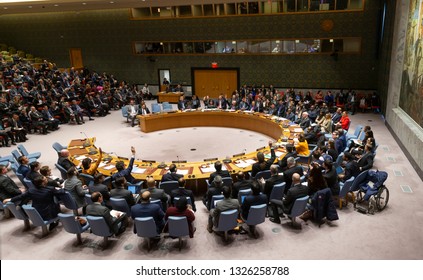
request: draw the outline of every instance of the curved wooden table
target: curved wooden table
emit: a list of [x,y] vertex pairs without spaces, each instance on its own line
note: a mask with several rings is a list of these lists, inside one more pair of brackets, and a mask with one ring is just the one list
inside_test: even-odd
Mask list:
[[[278,122],[278,118],[259,113],[232,112],[224,111],[191,111],[187,112],[164,113],[145,116],[139,116],[141,131],[148,132],[174,128],[202,126],[230,127],[254,131],[265,134],[281,143],[280,138],[285,136],[292,139],[295,133],[299,132],[298,126],[290,126],[289,129],[284,129],[282,125]],[[187,181],[187,187],[194,190],[196,194],[204,193],[206,189],[205,179],[209,179],[210,173],[214,172],[214,163],[217,159],[211,159],[207,161],[180,163],[176,163],[179,173],[183,174]],[[240,171],[245,172],[251,171],[252,165],[256,160],[257,151],[263,152],[269,159],[270,155],[270,151],[269,147],[261,147],[256,150],[245,153],[232,156],[230,163],[223,163],[224,166],[232,176]],[[95,138],[89,141],[81,140],[72,140],[69,144],[69,149],[71,157],[75,164],[80,164],[83,158],[88,156],[94,160],[98,159],[98,149],[94,146]],[[155,180],[160,181],[163,175],[167,173],[167,168],[158,168],[161,164],[156,162],[136,160],[132,175],[136,178],[144,180],[151,175]],[[103,155],[103,161],[98,170],[107,176],[111,175],[117,171],[114,166],[116,162],[122,160],[127,164],[129,159],[120,157],[113,155]],[[282,158],[286,155],[285,146],[279,146],[275,151],[278,159]],[[165,162],[167,167],[172,163],[170,162]],[[88,147],[83,147],[84,143]],[[225,159],[218,159],[222,161]]]

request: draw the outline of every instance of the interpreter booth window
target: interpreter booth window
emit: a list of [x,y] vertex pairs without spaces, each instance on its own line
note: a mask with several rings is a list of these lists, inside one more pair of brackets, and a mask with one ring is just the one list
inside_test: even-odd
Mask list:
[[346,53],[357,53],[361,52],[361,38],[344,38],[343,41],[343,52]]
[[204,43],[205,51],[208,54],[212,54],[216,53],[215,50],[215,42],[206,42]]
[[249,42],[248,48],[248,52],[251,53],[259,53],[260,51],[260,41],[251,41],[253,42]]
[[203,53],[205,52],[204,47],[204,43],[202,42],[194,42],[194,49],[195,53]]
[[295,53],[295,41],[289,40],[284,40],[283,42],[282,40],[281,52],[284,53],[290,54]]
[[187,43],[183,43],[183,53],[193,53],[194,51],[193,47],[193,43],[191,42],[185,42]]
[[271,49],[270,51],[271,41],[261,41],[260,44],[260,49],[259,47],[260,53],[270,53]]
[[274,40],[276,41],[271,41],[271,49],[273,54],[276,54],[281,52],[281,41],[279,40]]
[[135,43],[134,45],[134,49],[136,54],[143,54],[145,51],[145,44],[143,43]]
[[237,53],[242,54],[244,54],[248,52],[248,45],[247,41],[238,41],[236,45],[236,47]]

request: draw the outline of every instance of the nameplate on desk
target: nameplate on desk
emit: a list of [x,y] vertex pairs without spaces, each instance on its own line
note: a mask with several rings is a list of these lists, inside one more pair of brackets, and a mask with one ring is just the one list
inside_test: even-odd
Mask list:
[[264,145],[263,147],[257,148],[256,151],[258,151],[266,148],[265,147]]
[[216,161],[219,159],[217,158],[211,158],[207,159],[202,160],[204,161]]
[[187,160],[178,160],[176,161],[172,161],[172,163],[187,163]]
[[124,157],[122,157],[118,156],[118,159],[123,160],[130,160],[128,158]]
[[246,154],[244,153],[241,153],[233,155],[233,157],[245,156],[244,155]]
[[156,163],[156,161],[154,160],[142,160],[142,162],[151,163]]

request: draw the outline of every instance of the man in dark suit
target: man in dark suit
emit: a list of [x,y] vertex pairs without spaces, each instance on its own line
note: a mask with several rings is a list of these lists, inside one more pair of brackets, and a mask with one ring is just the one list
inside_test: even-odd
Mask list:
[[125,168],[125,165],[123,161],[118,161],[115,166],[118,171],[118,172],[112,175],[112,180],[116,180],[120,177],[125,177],[126,181],[132,184],[135,184],[141,181],[136,179],[131,175],[135,158],[135,154],[136,152],[134,147],[131,147],[131,152],[132,154],[128,167]]
[[[133,220],[140,217],[153,217],[156,225],[157,234],[159,235],[162,231],[165,224],[164,216],[165,216],[163,211],[159,205],[154,203],[152,205],[150,202],[150,195],[151,195],[149,191],[144,191],[141,196],[141,203],[135,205],[131,207],[131,215]],[[134,224],[134,233],[136,233],[136,228]]]
[[285,182],[285,178],[283,175],[279,175],[278,172],[278,165],[274,164],[270,166],[271,177],[265,181],[263,192],[267,197],[268,198],[270,198],[270,195],[273,189],[274,185],[279,184]]
[[251,180],[247,180],[245,179],[245,175],[241,170],[237,175],[237,182],[234,183],[232,189],[232,193],[231,197],[235,199],[238,199],[238,194],[240,190],[247,189],[251,189],[252,187],[252,182]]
[[20,165],[17,170],[18,173],[22,174],[24,178],[25,178],[30,171],[29,164],[29,159],[25,156],[21,156],[18,158],[18,162]]
[[217,175],[221,176],[222,178],[226,177],[230,177],[230,175],[228,171],[226,170],[222,170],[222,163],[220,161],[216,161],[214,164],[214,167],[216,171],[210,174],[209,180],[209,184],[211,185],[214,179]]
[[[32,200],[32,205],[39,213],[43,220],[50,220],[57,217],[57,216],[60,211],[60,206],[56,201],[59,197],[59,195],[64,193],[64,189],[58,190],[52,187],[47,186],[48,180],[45,176],[40,175],[38,178],[37,176],[33,182],[35,187],[28,189],[28,191],[12,198],[10,201],[14,203],[21,201],[25,201]],[[49,230],[51,230],[58,225],[58,222],[50,223]]]
[[6,166],[4,165],[0,165],[0,200],[3,201],[21,194],[22,193],[21,191],[14,181],[8,176],[7,175],[8,170]]
[[192,205],[192,209],[195,213],[196,210],[195,201],[193,193],[191,190],[187,190],[185,187],[186,182],[184,178],[182,177],[178,179],[179,188],[171,191],[171,205],[174,205],[174,198],[177,197],[189,197],[191,200]]
[[337,108],[336,112],[332,115],[332,120],[333,124],[335,124],[339,122],[342,116],[342,108]]
[[285,194],[286,194],[291,186],[293,185],[292,178],[293,174],[296,173],[301,175],[299,176],[303,176],[303,170],[302,166],[296,165],[296,162],[294,158],[292,157],[291,157],[287,159],[287,170],[284,171],[285,183],[286,181]]
[[330,158],[326,158],[323,163],[323,166],[325,170],[323,176],[326,182],[332,193],[332,195],[338,195],[340,190],[339,187],[338,178],[336,170],[337,169],[333,167],[333,162]]
[[368,144],[365,145],[364,154],[360,155],[358,160],[357,163],[359,167],[360,172],[371,169],[373,166],[373,159],[374,157],[372,151],[372,146]]
[[[213,232],[213,226],[217,228],[219,220],[220,214],[220,213],[228,210],[237,209],[239,213],[240,208],[239,201],[235,199],[230,198],[231,193],[231,189],[227,186],[223,186],[222,191],[224,198],[223,200],[217,202],[216,207],[210,211],[207,230],[211,233]],[[217,176],[216,179],[217,181]]]
[[289,143],[289,144],[286,145],[287,154],[279,162],[279,164],[281,171],[285,171],[287,168],[287,159],[290,157],[294,157],[294,159],[297,155],[294,145]]
[[146,115],[150,114],[150,111],[144,102],[141,106],[140,110],[139,111],[140,115]]
[[[251,188],[252,192],[250,195],[246,196],[241,206],[241,216],[244,220],[248,220],[248,216],[251,206],[263,204],[267,204],[268,199],[267,195],[260,192],[260,187],[257,181],[254,181]],[[254,231],[249,231],[252,232]]]
[[124,198],[128,204],[128,206],[132,206],[136,203],[133,195],[129,190],[125,189],[127,183],[125,177],[120,177],[116,179],[115,184],[116,188],[111,190],[110,193],[110,197],[113,198]]
[[311,125],[311,121],[310,120],[307,112],[303,112],[301,118],[299,119],[299,123],[300,127],[304,130],[310,126]]
[[25,178],[33,182],[36,178],[41,176],[41,173],[40,175],[39,171],[41,168],[41,164],[39,162],[35,161],[31,163],[30,164],[30,170]]
[[110,209],[102,205],[103,198],[100,192],[95,192],[91,194],[91,199],[93,202],[93,204],[89,204],[86,209],[86,214],[92,216],[99,216],[104,218],[111,231],[115,234],[119,234],[125,231],[127,224],[127,218],[125,213],[118,212],[115,218],[110,213]]
[[340,180],[341,180],[344,182],[351,178],[352,176],[356,177],[359,175],[360,171],[359,167],[353,155],[349,152],[345,152],[343,158],[346,163],[344,170],[344,175],[339,175]]
[[181,111],[186,109],[187,105],[186,107],[186,102],[183,95],[181,96],[180,96],[177,106],[179,111],[180,109]]
[[168,203],[169,199],[169,196],[165,193],[163,189],[160,189],[156,188],[156,183],[153,177],[148,177],[146,181],[147,183],[147,189],[144,189],[140,192],[142,193],[149,190],[152,201],[153,200],[161,200],[162,204],[162,208],[164,212],[167,210]]
[[272,209],[273,217],[270,217],[270,221],[276,223],[280,223],[280,218],[278,212],[278,207],[281,207],[285,214],[290,214],[296,199],[308,195],[308,188],[305,184],[301,184],[300,174],[296,173],[292,175],[292,186],[287,193],[280,202],[272,201],[271,205]]
[[59,155],[58,162],[57,160],[58,165],[62,166],[66,171],[68,170],[72,167],[76,167],[74,163],[69,159],[69,151],[66,149],[62,149],[64,150],[61,150]]
[[274,150],[273,143],[272,141],[269,141],[269,145],[271,154],[270,160],[269,158],[266,162],[265,159],[264,155],[262,152],[258,152],[257,154],[257,158],[258,162],[254,163],[252,167],[251,176],[254,177],[255,177],[258,172],[262,171],[269,170],[271,165],[273,164],[276,158],[276,155]]
[[211,203],[213,195],[218,195],[222,194],[222,188],[223,184],[222,177],[218,175],[214,178],[214,180],[212,184],[211,184],[203,198],[203,202],[207,209],[210,211],[211,207]]
[[177,181],[184,176],[180,174],[175,173],[177,172],[177,168],[175,164],[171,164],[169,167],[169,173],[167,173],[164,175],[163,176],[161,182],[172,181]]
[[94,184],[88,186],[89,192],[91,194],[95,192],[99,192],[102,194],[104,202],[107,204],[110,199],[110,195],[109,190],[107,186],[103,184],[105,177],[103,174],[99,173],[98,173],[94,175]]

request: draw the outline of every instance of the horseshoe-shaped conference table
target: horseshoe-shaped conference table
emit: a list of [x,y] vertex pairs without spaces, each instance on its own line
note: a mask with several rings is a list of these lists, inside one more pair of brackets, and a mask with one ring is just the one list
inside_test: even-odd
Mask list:
[[[278,159],[282,158],[286,155],[285,145],[286,141],[292,141],[302,130],[296,125],[289,126],[289,121],[270,115],[259,113],[240,111],[206,110],[192,110],[194,111],[176,112],[168,112],[143,116],[138,116],[141,131],[147,133],[161,130],[188,127],[224,127],[235,128],[253,131],[267,135],[276,141],[275,145],[276,147],[275,151]],[[235,154],[230,158],[222,158],[218,159],[211,153],[209,157],[203,161],[195,162],[188,162],[182,161],[176,162],[165,162],[166,167],[164,167],[162,162],[157,162],[152,159],[136,161],[132,174],[135,178],[144,180],[148,177],[152,176],[155,180],[160,181],[163,175],[168,172],[167,167],[172,163],[178,164],[178,173],[183,174],[187,182],[187,188],[191,189],[197,194],[204,193],[206,189],[205,179],[208,179],[211,173],[215,171],[213,163],[217,160],[223,161],[223,168],[228,170],[231,175],[234,175],[240,171],[245,172],[251,171],[253,164],[257,161],[256,156],[258,151],[264,152],[265,156],[270,157],[270,150],[267,145],[266,147],[259,147],[255,150],[239,154]],[[89,139],[79,139],[73,140],[69,143],[68,148],[72,159],[75,164],[79,164],[84,157],[89,157],[96,161],[98,157],[98,149],[95,145],[95,138]],[[103,155],[103,161],[97,170],[107,176],[111,175],[116,172],[115,163],[122,160],[128,164],[129,159],[113,155]]]

